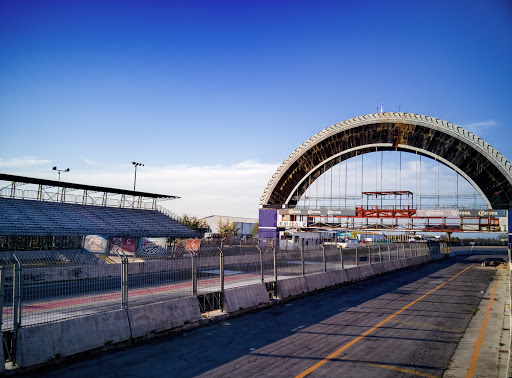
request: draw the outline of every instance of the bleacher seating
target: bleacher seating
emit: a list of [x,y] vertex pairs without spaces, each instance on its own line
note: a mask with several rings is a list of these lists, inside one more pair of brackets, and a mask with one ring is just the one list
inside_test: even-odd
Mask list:
[[86,235],[97,234],[109,236],[158,237],[198,237],[197,232],[170,218],[157,210],[133,209],[86,205],[41,201],[16,199],[0,197],[0,235],[42,235],[46,234],[61,235]]

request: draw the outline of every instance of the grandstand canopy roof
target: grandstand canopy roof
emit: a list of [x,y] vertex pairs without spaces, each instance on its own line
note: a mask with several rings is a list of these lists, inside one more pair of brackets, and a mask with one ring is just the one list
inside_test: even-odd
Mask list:
[[113,188],[98,186],[73,183],[61,181],[34,178],[0,173],[0,181],[8,181],[14,183],[32,184],[52,187],[72,189],[94,192],[100,192],[114,194],[127,195],[151,199],[178,199],[181,197],[168,195],[159,194],[137,191]]

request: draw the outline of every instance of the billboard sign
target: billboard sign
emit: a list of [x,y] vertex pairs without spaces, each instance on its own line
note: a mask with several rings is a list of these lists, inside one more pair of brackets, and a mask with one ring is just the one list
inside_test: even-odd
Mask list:
[[280,228],[303,228],[307,227],[307,221],[278,221],[277,226]]
[[200,248],[201,240],[199,239],[179,239],[175,241],[174,250],[177,251],[192,251],[197,252]]
[[461,217],[506,217],[507,211],[505,210],[496,210],[490,209],[480,210],[476,210],[472,209],[474,210],[459,210],[460,216]]
[[293,215],[316,216],[356,216],[356,208],[350,209],[307,209],[303,208],[299,209],[292,208],[294,209],[279,209],[278,211],[280,215]]
[[137,238],[112,237],[110,247],[110,252],[115,255],[122,252],[126,255],[133,256],[135,255],[136,250]]
[[141,238],[137,250],[137,256],[151,257],[152,256],[165,256],[167,252],[167,238]]
[[416,212],[416,216],[419,217],[431,217],[450,218],[458,218],[459,216],[459,210],[417,210]]
[[187,239],[186,242],[186,248],[195,252],[199,250],[200,248],[201,240],[199,239]]
[[105,237],[100,235],[87,235],[85,238],[84,249],[92,253],[105,254],[107,253],[107,246],[108,238]]
[[483,217],[481,218],[496,217],[505,217],[507,212],[506,210],[500,210],[486,209],[480,210],[476,209],[466,210],[416,210],[416,217],[428,217],[451,218],[456,218],[463,217],[476,218]]

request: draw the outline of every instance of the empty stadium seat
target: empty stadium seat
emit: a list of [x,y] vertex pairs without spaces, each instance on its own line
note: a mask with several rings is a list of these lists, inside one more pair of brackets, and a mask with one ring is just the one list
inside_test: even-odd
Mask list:
[[20,235],[53,234],[62,234],[79,235],[98,234],[108,236],[160,237],[198,237],[197,232],[170,218],[157,210],[132,209],[98,206],[6,198],[0,197],[0,234],[5,235],[15,234]]

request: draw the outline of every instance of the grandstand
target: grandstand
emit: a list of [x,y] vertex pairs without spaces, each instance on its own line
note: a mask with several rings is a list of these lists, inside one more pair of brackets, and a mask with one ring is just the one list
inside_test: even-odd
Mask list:
[[[6,181],[10,183],[0,190],[0,250],[19,250],[21,244],[26,251],[26,238],[30,240],[29,245],[35,249],[49,249],[47,242],[31,242],[39,237],[70,237],[74,240],[66,249],[76,248],[87,235],[100,235],[106,238],[128,237],[133,238],[195,238],[199,236],[197,232],[188,228],[172,217],[171,213],[164,209],[156,206],[156,201],[174,199],[179,197],[70,183],[17,176],[0,174],[0,181]],[[19,190],[21,184],[36,186],[36,190]],[[65,191],[76,191],[81,189],[82,195],[70,195]],[[12,238],[17,237],[15,246]],[[63,249],[61,244],[55,249]],[[96,193],[96,198],[90,195]]]

